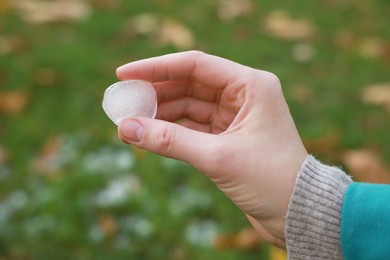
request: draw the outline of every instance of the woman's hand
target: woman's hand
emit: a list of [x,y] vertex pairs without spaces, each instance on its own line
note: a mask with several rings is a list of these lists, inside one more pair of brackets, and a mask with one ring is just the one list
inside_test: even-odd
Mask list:
[[161,56],[129,63],[117,69],[117,75],[120,80],[139,79],[151,82],[156,90],[158,98],[158,108],[157,119],[138,117],[123,120],[118,128],[119,137],[125,142],[158,154],[187,162],[207,175],[248,217],[253,226],[270,242],[280,247],[285,247],[284,231],[285,217],[290,197],[292,193],[298,171],[307,154],[286,104],[278,78],[271,73],[247,67],[228,60],[194,51]]

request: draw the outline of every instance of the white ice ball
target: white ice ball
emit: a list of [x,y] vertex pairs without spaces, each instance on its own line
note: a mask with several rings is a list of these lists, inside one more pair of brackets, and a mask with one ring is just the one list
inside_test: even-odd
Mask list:
[[105,92],[102,104],[103,109],[109,118],[117,125],[119,125],[120,121],[128,117],[141,116],[153,118],[155,117],[157,110],[157,98],[156,93],[152,85],[148,82],[140,80],[130,80],[118,82],[108,87]]

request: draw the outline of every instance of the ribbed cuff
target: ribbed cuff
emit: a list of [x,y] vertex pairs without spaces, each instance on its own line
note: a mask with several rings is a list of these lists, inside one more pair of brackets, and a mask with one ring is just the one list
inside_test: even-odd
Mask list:
[[309,155],[302,164],[290,202],[286,218],[286,225],[285,234],[288,259],[343,259],[340,244],[340,222],[341,210],[345,192],[348,186],[352,182],[351,178],[338,168],[325,165],[316,160],[313,156]]

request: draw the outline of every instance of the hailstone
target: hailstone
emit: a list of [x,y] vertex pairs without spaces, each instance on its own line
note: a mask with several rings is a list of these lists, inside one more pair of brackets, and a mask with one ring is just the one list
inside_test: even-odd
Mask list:
[[119,125],[120,121],[128,117],[141,116],[152,118],[155,117],[157,110],[157,98],[156,93],[152,85],[148,82],[140,80],[129,80],[125,81],[121,81],[113,84],[106,89],[102,104],[103,109],[109,118],[117,125]]

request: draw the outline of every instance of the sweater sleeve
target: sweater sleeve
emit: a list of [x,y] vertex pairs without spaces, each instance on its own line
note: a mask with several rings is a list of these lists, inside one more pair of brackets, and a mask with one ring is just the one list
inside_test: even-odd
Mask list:
[[353,180],[338,168],[325,165],[316,160],[314,157],[309,155],[303,163],[297,177],[295,187],[290,201],[286,219],[286,226],[285,230],[286,244],[289,259],[343,259],[340,243],[340,220],[342,207],[345,193],[349,185]]
[[341,236],[341,244],[344,256],[346,260],[353,259],[353,260],[368,259],[390,259],[390,185],[380,184],[354,183],[349,186],[345,195],[344,203],[342,209],[341,226],[340,230]]

